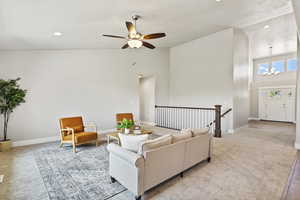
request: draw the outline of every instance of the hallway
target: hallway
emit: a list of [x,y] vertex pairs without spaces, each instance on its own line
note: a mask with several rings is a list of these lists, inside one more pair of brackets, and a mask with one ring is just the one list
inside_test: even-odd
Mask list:
[[[278,136],[274,137],[274,141],[278,139],[278,142],[283,142],[289,145],[293,146],[295,141],[295,136],[296,128],[295,124],[289,123],[278,122],[264,121],[249,121],[248,127],[250,128],[263,130],[265,131],[269,131],[273,133],[278,131]],[[298,149],[297,156],[297,157],[292,168],[288,181],[285,187],[285,190],[282,196],[281,200],[299,200],[300,198],[300,153]]]

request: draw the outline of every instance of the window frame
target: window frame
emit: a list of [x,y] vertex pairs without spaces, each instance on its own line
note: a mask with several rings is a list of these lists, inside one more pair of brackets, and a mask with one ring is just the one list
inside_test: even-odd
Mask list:
[[[286,72],[297,72],[299,67],[299,62],[297,57],[290,57],[286,59]],[[296,70],[288,70],[288,61],[290,61],[291,60],[296,60]]]
[[287,59],[275,59],[273,60],[272,61],[270,65],[269,66],[269,70],[270,70],[272,66],[273,68],[273,63],[277,62],[281,62],[282,60],[283,64],[283,72],[279,72],[282,73],[288,72],[287,71]]
[[267,69],[268,73],[270,69],[270,63],[268,62],[259,62],[258,64],[257,62],[256,69],[256,75],[262,75],[262,76],[265,74],[261,74],[259,73],[260,69],[260,66],[266,64],[268,65],[268,71]]
[[[252,74],[256,77],[262,77],[266,75],[262,74],[259,74],[259,68],[261,64],[268,64],[268,70],[270,70],[272,66],[273,62],[280,61],[284,61],[284,72],[280,72],[279,74],[293,73],[297,73],[300,67],[299,66],[299,61],[297,56],[296,53],[290,53],[292,54],[281,55],[277,56],[267,57],[259,59],[255,59],[254,62],[254,74]],[[293,59],[296,59],[298,63],[297,68],[295,71],[292,71],[288,70],[288,61]]]

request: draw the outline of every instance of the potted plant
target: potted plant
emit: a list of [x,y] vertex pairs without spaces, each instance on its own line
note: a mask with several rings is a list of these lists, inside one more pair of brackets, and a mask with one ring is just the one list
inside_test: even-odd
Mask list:
[[124,118],[121,123],[117,126],[117,128],[122,129],[124,129],[124,133],[127,134],[131,133],[130,132],[130,127],[131,129],[134,125],[134,122],[131,120],[127,120],[129,119]]
[[6,151],[10,150],[11,146],[11,141],[7,138],[8,128],[8,123],[11,115],[15,108],[20,105],[20,104],[25,102],[26,90],[21,89],[18,83],[18,81],[21,79],[19,78],[15,79],[7,80],[0,79],[0,114],[3,115],[4,124],[3,129],[3,140],[0,140],[0,151]]

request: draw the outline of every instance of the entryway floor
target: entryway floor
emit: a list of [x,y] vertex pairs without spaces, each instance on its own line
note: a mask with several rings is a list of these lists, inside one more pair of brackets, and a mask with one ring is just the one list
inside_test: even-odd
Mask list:
[[[298,149],[297,156],[292,169],[290,173],[290,176],[287,183],[281,200],[300,200],[300,152]],[[281,134],[287,134],[294,133],[296,132],[296,128],[295,124],[291,123],[280,122],[264,121],[249,121],[248,127],[253,128],[257,128],[261,130],[266,130],[278,132],[281,132]],[[291,137],[290,140],[291,145],[294,145],[294,138]]]

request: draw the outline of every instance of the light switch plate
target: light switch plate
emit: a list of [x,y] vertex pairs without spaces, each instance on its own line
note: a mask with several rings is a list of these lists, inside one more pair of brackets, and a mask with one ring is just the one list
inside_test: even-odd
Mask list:
[[0,175],[0,183],[2,183],[4,179],[4,175]]

